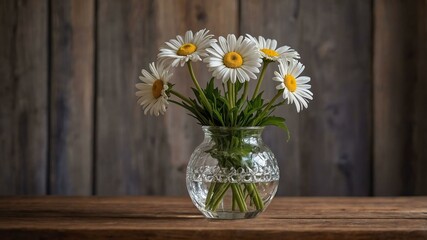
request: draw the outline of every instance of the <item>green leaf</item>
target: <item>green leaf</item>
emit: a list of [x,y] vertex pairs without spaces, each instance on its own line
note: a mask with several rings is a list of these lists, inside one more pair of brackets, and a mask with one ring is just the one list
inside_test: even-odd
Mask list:
[[285,123],[286,120],[284,118],[275,116],[270,116],[266,117],[261,120],[259,125],[262,126],[266,126],[270,125],[278,127],[285,131],[287,134],[287,142],[290,138],[290,134],[289,129],[288,129],[286,124]]

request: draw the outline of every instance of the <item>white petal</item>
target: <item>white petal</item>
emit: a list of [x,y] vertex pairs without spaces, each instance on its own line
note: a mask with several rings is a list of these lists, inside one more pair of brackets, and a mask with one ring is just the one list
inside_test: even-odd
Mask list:
[[228,46],[225,38],[221,36],[219,38],[219,43],[223,52],[225,53],[229,52],[228,50]]
[[228,47],[228,51],[230,52],[235,50],[236,48],[236,38],[234,34],[229,34],[227,37]]
[[310,82],[311,78],[306,76],[301,76],[296,78],[298,84],[304,84]]
[[298,62],[293,70],[291,74],[295,77],[298,77],[302,72],[305,68],[305,66]]

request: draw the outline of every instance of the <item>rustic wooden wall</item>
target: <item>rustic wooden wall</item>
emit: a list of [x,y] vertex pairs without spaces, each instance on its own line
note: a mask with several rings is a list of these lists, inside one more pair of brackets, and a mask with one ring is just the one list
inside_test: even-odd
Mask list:
[[[284,186],[278,193],[295,195],[370,195],[371,159],[371,130],[372,126],[371,103],[372,64],[371,1],[367,0],[359,1],[266,1],[261,6],[258,0],[242,1],[241,31],[275,38],[296,48],[300,52],[302,61],[306,66],[306,73],[313,78],[312,86],[315,98],[308,110],[296,115],[293,107],[285,107],[282,112],[287,118],[293,137],[289,143],[276,139],[284,139],[283,133],[273,129],[269,131],[266,140],[281,161],[282,181]],[[275,89],[270,89],[272,95]]]
[[49,121],[48,115],[49,111],[48,95],[49,81],[49,66],[48,51],[49,47],[48,30],[48,1],[4,1],[0,1],[0,100],[1,104],[0,111],[0,194],[43,194],[47,192],[49,137],[48,139]]
[[427,194],[427,45],[427,1],[413,1],[409,2],[393,0],[375,2],[375,30],[376,28],[374,63],[374,132],[374,165],[375,173],[373,181],[374,195],[407,195],[415,193]]
[[[402,0],[319,1],[299,0],[212,0],[208,1],[186,0],[63,0],[0,0],[0,164],[0,195],[25,194],[106,195],[142,194],[159,195],[185,195],[185,165],[193,149],[202,139],[201,130],[185,112],[172,105],[165,116],[156,118],[144,115],[136,102],[134,85],[141,70],[154,60],[162,43],[189,29],[196,30],[206,28],[217,36],[229,33],[260,35],[277,39],[280,44],[288,44],[300,51],[307,75],[311,76],[315,99],[307,110],[298,115],[291,106],[280,110],[287,118],[293,136],[288,143],[283,133],[271,127],[265,131],[265,140],[278,157],[281,171],[280,195],[414,195],[427,194],[427,70],[427,0],[406,1]],[[181,91],[187,93],[191,84],[185,69],[177,69],[174,80]],[[201,78],[209,76],[201,63],[194,68]],[[269,96],[274,93],[266,89]]]
[[94,107],[94,42],[94,0],[65,0],[63,1],[51,1],[50,8],[50,50],[49,55],[50,59],[49,100],[50,107],[49,116],[50,120],[49,143],[49,178],[48,193],[53,194],[91,194],[92,190],[93,127]]

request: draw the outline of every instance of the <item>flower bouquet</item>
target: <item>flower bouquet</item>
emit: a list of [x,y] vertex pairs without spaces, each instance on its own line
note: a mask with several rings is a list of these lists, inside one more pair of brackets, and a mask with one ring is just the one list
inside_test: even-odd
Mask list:
[[[187,186],[194,203],[205,216],[213,218],[246,218],[255,216],[264,210],[273,197],[277,188],[279,173],[274,155],[263,143],[260,137],[263,127],[270,125],[279,127],[289,133],[283,117],[273,115],[274,110],[286,103],[295,105],[297,112],[308,107],[308,100],[313,100],[309,82],[311,77],[301,76],[304,66],[297,60],[301,57],[295,50],[287,46],[277,47],[277,40],[265,39],[261,36],[257,39],[248,34],[240,37],[230,34],[225,38],[221,36],[217,40],[204,29],[195,33],[187,31],[184,37],[180,36],[170,40],[160,51],[157,62],[149,64],[149,71],[142,70],[141,83],[136,83],[138,102],[144,109],[144,113],[158,116],[166,112],[168,104],[172,103],[184,108],[202,125],[205,133],[205,141],[194,151],[187,169]],[[184,65],[188,68],[189,77],[194,85],[192,89],[194,96],[186,96],[174,89],[174,85],[170,81],[172,77],[172,69]],[[266,71],[272,62],[277,67],[272,80],[277,82],[275,87],[277,91],[272,99],[266,100],[260,90]],[[192,64],[198,62],[204,62],[213,76],[208,80],[204,80],[202,86],[195,73]],[[252,79],[256,79],[256,88],[250,92],[248,82]]]

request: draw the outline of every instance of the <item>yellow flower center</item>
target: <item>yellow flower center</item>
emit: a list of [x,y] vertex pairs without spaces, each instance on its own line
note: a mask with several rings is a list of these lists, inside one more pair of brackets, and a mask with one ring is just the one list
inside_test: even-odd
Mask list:
[[241,55],[239,53],[235,52],[229,52],[224,55],[223,60],[224,65],[229,68],[238,68],[243,65],[243,59]]
[[157,80],[153,83],[152,88],[152,93],[153,97],[157,99],[158,98],[160,97],[163,89],[163,81],[161,80]]
[[285,75],[284,79],[284,83],[287,88],[290,92],[294,92],[296,90],[297,86],[296,79],[295,80],[294,76],[287,74],[289,75]]
[[191,54],[197,50],[197,48],[194,44],[190,43],[187,43],[183,45],[178,49],[177,54],[180,56],[186,56]]
[[279,56],[279,52],[278,54],[275,50],[264,48],[260,50],[268,56],[271,57],[275,57]]

